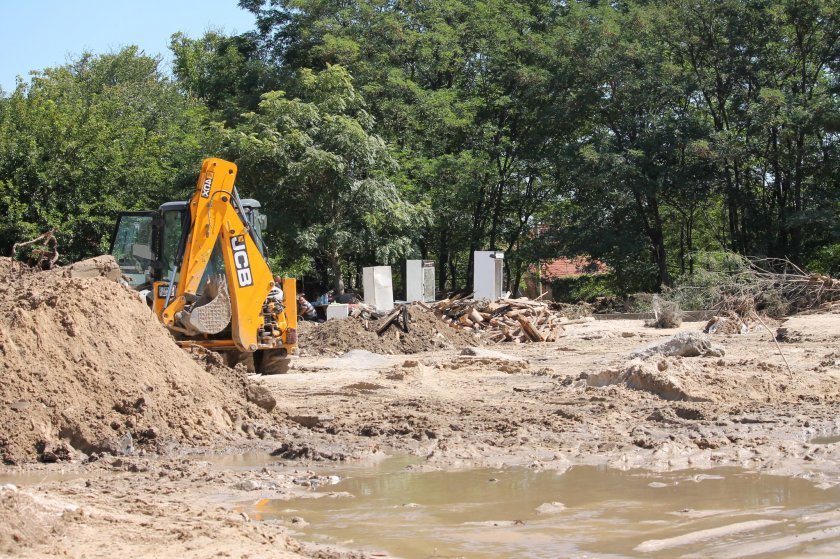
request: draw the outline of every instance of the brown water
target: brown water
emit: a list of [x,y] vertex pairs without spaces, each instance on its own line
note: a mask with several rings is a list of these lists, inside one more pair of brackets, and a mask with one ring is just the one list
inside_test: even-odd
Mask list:
[[576,467],[565,473],[536,472],[525,469],[452,472],[419,472],[405,469],[406,459],[396,459],[372,468],[321,472],[348,477],[341,483],[315,490],[322,493],[347,492],[355,497],[330,497],[284,501],[265,500],[241,506],[256,519],[301,517],[309,523],[295,537],[405,558],[448,558],[667,557],[840,557],[840,488],[821,490],[802,479],[755,475],[732,469],[666,474],[628,472],[592,467]]
[[832,444],[840,442],[840,435],[829,435],[825,436],[819,436],[813,438],[808,441],[810,444]]
[[38,470],[24,471],[16,471],[9,468],[0,472],[0,485],[9,484],[31,487],[54,482],[69,481],[85,477],[85,474],[75,471]]

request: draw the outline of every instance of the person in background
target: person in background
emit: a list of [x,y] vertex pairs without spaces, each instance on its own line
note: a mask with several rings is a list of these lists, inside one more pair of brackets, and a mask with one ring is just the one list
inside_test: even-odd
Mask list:
[[270,290],[269,294],[269,298],[272,298],[278,304],[282,307],[284,300],[284,294],[280,286],[282,285],[282,278],[278,276],[275,276],[274,279],[275,286]]
[[313,321],[317,321],[317,314],[315,309],[311,303],[309,303],[303,295],[298,295],[298,316],[304,320]]

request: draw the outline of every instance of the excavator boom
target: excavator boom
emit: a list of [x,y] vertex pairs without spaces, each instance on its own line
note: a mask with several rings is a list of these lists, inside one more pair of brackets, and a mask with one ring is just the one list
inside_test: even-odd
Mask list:
[[161,313],[164,324],[174,327],[179,314],[189,303],[197,298],[197,293],[214,249],[219,241],[223,258],[226,284],[229,295],[232,320],[232,339],[240,351],[256,351],[260,345],[257,334],[263,326],[262,307],[271,289],[275,286],[272,275],[235,203],[237,197],[234,185],[237,169],[235,164],[219,159],[206,159],[202,166],[195,192],[190,202],[191,229],[185,245],[181,275],[174,298]]

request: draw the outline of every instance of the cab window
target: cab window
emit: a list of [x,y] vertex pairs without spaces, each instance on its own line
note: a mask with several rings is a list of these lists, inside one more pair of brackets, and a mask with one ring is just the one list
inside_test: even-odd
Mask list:
[[124,214],[120,216],[112,247],[111,253],[120,267],[122,273],[128,280],[132,287],[137,288],[150,284],[152,277],[152,267],[154,259],[152,226],[153,216],[149,214]]

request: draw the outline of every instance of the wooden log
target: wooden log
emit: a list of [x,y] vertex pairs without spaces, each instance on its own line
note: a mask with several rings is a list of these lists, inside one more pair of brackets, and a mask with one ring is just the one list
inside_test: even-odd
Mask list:
[[543,302],[536,302],[531,300],[525,299],[500,299],[500,302],[517,308],[547,308],[547,304]]
[[508,305],[503,305],[495,307],[495,310],[491,311],[492,316],[500,316],[504,315],[512,309],[513,308]]
[[506,326],[502,326],[501,330],[501,334],[503,335],[505,340],[509,341],[513,339],[513,336],[510,329]]
[[523,330],[532,341],[539,342],[544,342],[545,338],[536,328],[530,320],[526,318],[520,318],[519,322]]
[[479,323],[484,322],[484,318],[476,309],[472,308],[469,312],[469,318],[475,323]]
[[381,336],[401,315],[403,311],[402,307],[396,309],[386,316],[382,325],[377,328],[376,333]]

